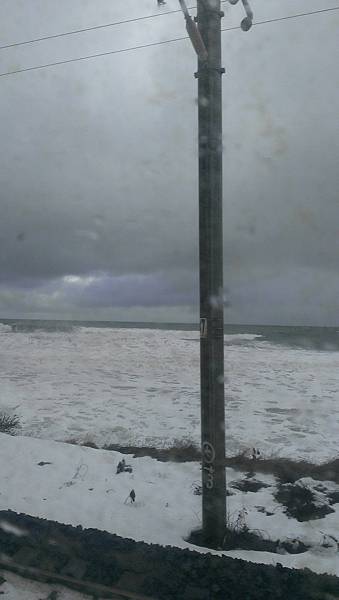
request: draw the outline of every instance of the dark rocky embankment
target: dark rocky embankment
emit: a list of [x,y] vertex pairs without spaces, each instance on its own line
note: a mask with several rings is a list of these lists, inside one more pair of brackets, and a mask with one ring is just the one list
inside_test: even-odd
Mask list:
[[324,600],[339,599],[339,579],[328,576],[319,576],[307,570],[299,571],[277,567],[253,564],[238,560],[168,547],[157,546],[121,538],[103,531],[70,526],[9,511],[0,511],[0,554],[18,564],[102,585],[115,587],[161,600]]

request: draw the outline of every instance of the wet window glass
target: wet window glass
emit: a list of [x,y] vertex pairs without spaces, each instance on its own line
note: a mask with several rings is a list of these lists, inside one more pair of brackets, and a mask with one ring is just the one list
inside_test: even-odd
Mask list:
[[71,0],[3,0],[0,7],[0,140],[0,404],[0,592],[6,600],[81,600],[107,597],[145,600],[322,599],[339,597],[339,450],[339,337],[338,76],[337,62],[339,6],[336,0],[194,0]]

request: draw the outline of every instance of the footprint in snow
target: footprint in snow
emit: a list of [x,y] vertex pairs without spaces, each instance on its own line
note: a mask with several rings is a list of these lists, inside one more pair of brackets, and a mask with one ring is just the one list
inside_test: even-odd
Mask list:
[[85,463],[81,463],[77,468],[71,480],[66,482],[61,486],[58,488],[61,489],[64,487],[70,487],[76,484],[77,480],[84,481],[84,479],[88,471],[88,467]]

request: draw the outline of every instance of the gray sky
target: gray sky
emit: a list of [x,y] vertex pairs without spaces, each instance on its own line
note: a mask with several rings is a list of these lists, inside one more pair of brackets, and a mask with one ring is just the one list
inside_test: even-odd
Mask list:
[[[198,318],[197,85],[192,73],[197,69],[194,53],[188,41],[184,41],[0,78],[2,160],[0,167],[0,318],[10,317],[190,321]],[[338,124],[339,76],[337,50],[339,10],[328,13],[254,27],[247,35],[240,30],[223,33],[223,62],[227,72],[224,81],[224,222],[226,322],[339,325],[339,128]],[[2,0],[0,8],[0,45],[27,39],[159,12],[155,0],[29,0]],[[186,34],[181,14],[177,14],[0,51],[0,72],[177,37]],[[335,6],[335,0],[251,0],[256,21]],[[240,3],[235,7],[225,4],[223,27],[238,25],[243,15]],[[178,0],[168,0],[165,10],[178,8]]]

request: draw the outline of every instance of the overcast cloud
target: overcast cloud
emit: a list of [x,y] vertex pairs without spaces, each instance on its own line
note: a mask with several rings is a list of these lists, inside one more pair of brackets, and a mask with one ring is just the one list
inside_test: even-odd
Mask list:
[[[188,41],[176,43],[0,78],[2,160],[0,168],[1,219],[0,224],[0,318],[10,317],[190,321],[198,318],[197,108],[194,53]],[[339,162],[338,121],[339,79],[336,54],[339,12],[334,12],[254,27],[247,35],[239,30],[223,33],[224,93],[224,222],[226,321],[248,323],[296,323],[337,325],[339,312]],[[71,9],[68,0],[4,0],[0,6],[1,44],[158,12],[155,0],[72,0]],[[183,18],[178,14],[0,51],[0,72],[182,36],[185,32]],[[251,0],[256,21],[326,8],[319,0]],[[224,27],[238,25],[242,17],[242,7],[225,5]],[[165,10],[178,8],[178,0],[168,0]],[[327,0],[326,7],[336,6],[334,0]]]

